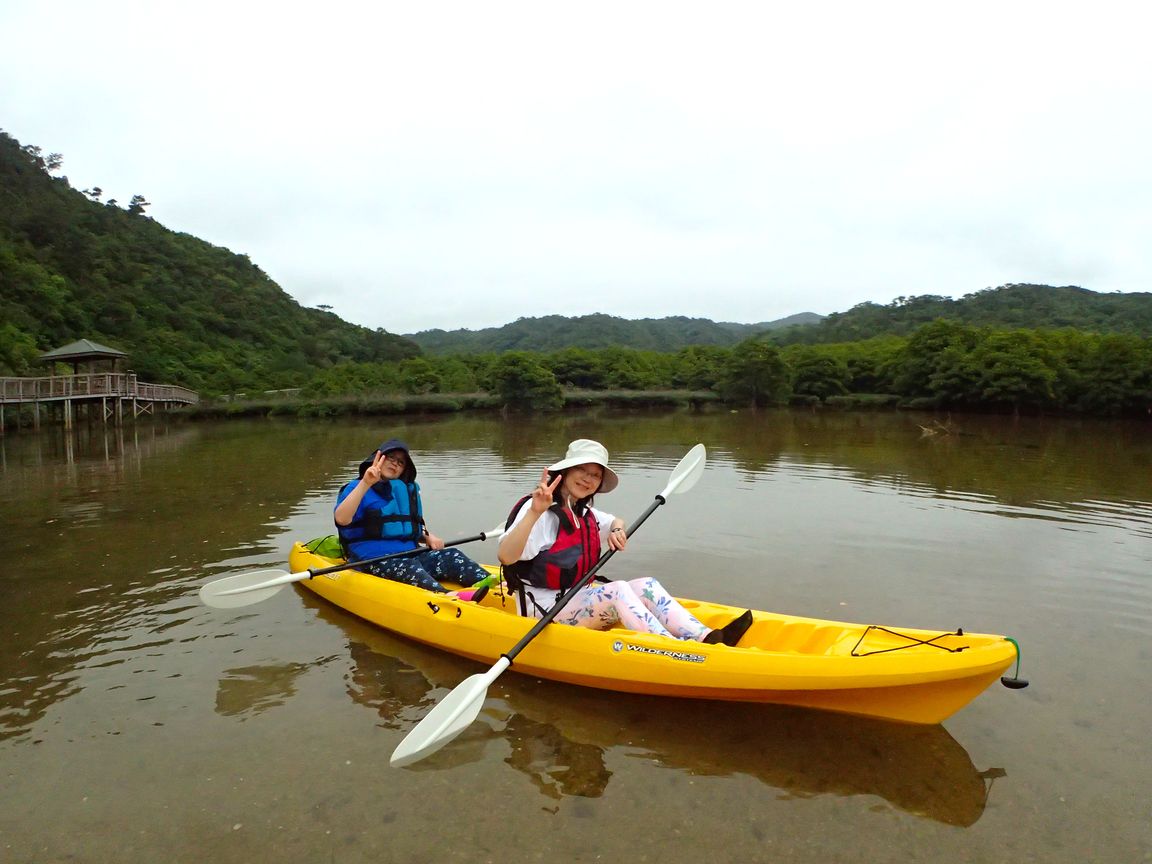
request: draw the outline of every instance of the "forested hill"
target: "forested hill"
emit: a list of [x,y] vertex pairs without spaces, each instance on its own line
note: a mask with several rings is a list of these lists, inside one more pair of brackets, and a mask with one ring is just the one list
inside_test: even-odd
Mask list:
[[430,355],[498,353],[510,350],[524,350],[543,353],[573,347],[595,350],[614,346],[671,353],[688,346],[732,346],[745,339],[764,334],[780,345],[842,343],[860,341],[883,335],[905,336],[936,319],[952,320],[971,326],[1004,329],[1073,329],[1096,333],[1117,333],[1152,337],[1152,293],[1104,294],[1073,286],[1058,287],[1029,284],[1014,284],[982,290],[957,299],[934,295],[899,297],[887,305],[864,302],[843,313],[834,313],[825,317],[807,312],[772,322],[741,324],[683,317],[631,320],[600,314],[573,317],[557,316],[523,318],[498,328],[423,331],[405,335]]
[[38,353],[85,337],[129,353],[131,365],[143,381],[183,385],[210,393],[298,386],[319,370],[339,362],[388,360],[419,355],[419,347],[399,336],[350,324],[329,312],[300,306],[246,256],[170,230],[144,215],[148,202],[138,194],[126,205],[102,198],[100,189],[77,191],[60,175],[61,157],[21,143],[0,130],[0,375],[37,375],[43,368],[35,363]]
[[430,330],[406,335],[426,352],[433,355],[495,353],[511,350],[546,352],[576,347],[592,350],[611,347],[670,352],[691,346],[731,346],[747,338],[782,327],[818,322],[822,316],[811,313],[801,313],[778,321],[750,324],[712,321],[708,319],[677,317],[632,320],[601,314],[570,317],[556,315],[521,319],[501,327],[476,330]]
[[816,324],[785,329],[774,334],[774,341],[783,344],[824,344],[860,341],[879,335],[907,335],[923,325],[938,319],[950,319],[971,326],[1011,329],[1053,329],[1072,328],[1086,332],[1130,334],[1147,337],[1152,336],[1152,293],[1104,294],[1073,286],[1056,287],[1030,284],[1011,284],[972,293],[956,300],[936,295],[900,297],[888,304],[862,303],[843,313],[832,313]]

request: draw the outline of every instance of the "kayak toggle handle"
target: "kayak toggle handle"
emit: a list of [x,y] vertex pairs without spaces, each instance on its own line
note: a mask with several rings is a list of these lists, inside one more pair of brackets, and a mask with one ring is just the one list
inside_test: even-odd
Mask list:
[[1022,689],[1029,686],[1029,680],[1019,678],[1019,671],[1021,659],[1021,650],[1017,641],[1013,638],[1009,637],[1005,637],[1006,641],[1012,643],[1016,650],[1017,655],[1015,672],[1011,677],[1003,676],[1000,680],[1002,685],[1010,689]]

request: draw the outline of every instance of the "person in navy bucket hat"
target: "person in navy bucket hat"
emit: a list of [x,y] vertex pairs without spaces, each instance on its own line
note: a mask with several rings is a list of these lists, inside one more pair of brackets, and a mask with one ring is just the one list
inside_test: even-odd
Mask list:
[[450,580],[468,588],[488,576],[485,570],[457,549],[445,549],[443,540],[428,530],[424,518],[416,467],[408,447],[401,439],[392,438],[383,443],[359,465],[359,478],[346,484],[339,492],[334,510],[334,521],[348,561],[364,560],[425,547],[424,551],[394,559],[366,564],[359,568],[380,577],[404,583],[437,593],[447,593],[440,580]]

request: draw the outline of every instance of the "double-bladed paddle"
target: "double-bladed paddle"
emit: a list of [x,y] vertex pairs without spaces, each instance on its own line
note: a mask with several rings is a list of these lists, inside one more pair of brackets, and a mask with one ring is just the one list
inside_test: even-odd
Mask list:
[[[233,608],[254,604],[269,598],[279,591],[284,585],[322,575],[377,562],[410,556],[427,551],[429,547],[419,546],[415,548],[374,558],[352,561],[330,567],[308,570],[295,573],[272,569],[251,572],[223,578],[203,585],[199,591],[200,600],[207,605],[218,608]],[[501,535],[504,529],[502,525],[479,534],[445,543],[444,548],[460,545]]]
[[[470,676],[458,685],[415,726],[397,747],[390,759],[391,767],[401,767],[417,762],[444,746],[472,723],[478,715],[485,700],[488,687],[510,666],[515,658],[556,616],[578,591],[584,587],[615,552],[609,549],[589,571],[558,599],[555,605],[507,652],[485,673]],[[640,526],[670,495],[687,491],[697,482],[705,468],[706,452],[704,444],[697,444],[677,464],[667,485],[654,501],[627,531],[629,538]]]

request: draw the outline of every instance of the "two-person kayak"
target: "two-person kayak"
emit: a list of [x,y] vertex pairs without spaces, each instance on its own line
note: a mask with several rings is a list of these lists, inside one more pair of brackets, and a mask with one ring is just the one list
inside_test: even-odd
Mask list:
[[[690,642],[617,628],[603,631],[552,623],[523,649],[510,668],[520,673],[600,689],[674,697],[785,704],[914,723],[937,724],[965,706],[1004,673],[1019,656],[1015,641],[1003,636],[956,631],[944,632],[813,619],[754,610],[753,623],[736,647]],[[537,620],[518,615],[515,597],[498,584],[478,602],[433,593],[347,568],[301,580],[301,585],[348,612],[407,638],[491,665],[530,631]],[[719,628],[745,609],[683,598],[680,602],[705,624]],[[297,542],[288,559],[293,572],[324,569],[341,561],[316,555]]]

